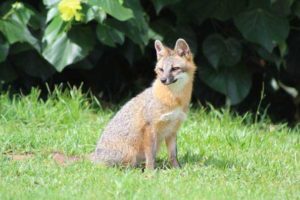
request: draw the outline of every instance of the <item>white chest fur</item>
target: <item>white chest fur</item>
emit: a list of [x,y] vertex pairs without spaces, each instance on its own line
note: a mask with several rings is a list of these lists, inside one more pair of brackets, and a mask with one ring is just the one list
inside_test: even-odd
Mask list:
[[189,77],[187,73],[180,73],[180,74],[176,76],[177,81],[174,83],[170,85],[169,86],[169,87],[173,92],[180,93],[184,88],[189,81]]
[[175,134],[173,133],[177,131],[176,129],[175,131],[176,127],[177,129],[176,124],[179,120],[180,122],[186,119],[186,114],[181,108],[177,108],[177,109],[171,111],[163,114],[160,117],[160,121],[165,123],[165,125],[160,131],[160,138],[162,139],[166,137],[171,134]]

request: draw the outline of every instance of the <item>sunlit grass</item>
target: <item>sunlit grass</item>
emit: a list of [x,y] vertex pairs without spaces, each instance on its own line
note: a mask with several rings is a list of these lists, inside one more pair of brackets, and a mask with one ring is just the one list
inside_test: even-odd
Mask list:
[[[242,116],[235,116],[227,110],[203,109],[192,110],[179,133],[178,142],[179,159],[184,167],[180,169],[169,169],[166,160],[167,156],[164,147],[158,158],[158,167],[156,171],[143,173],[141,169],[131,169],[107,168],[94,165],[87,160],[79,161],[67,166],[59,166],[51,157],[51,152],[58,151],[70,155],[86,155],[93,151],[102,129],[115,112],[96,106],[95,101],[89,101],[86,95],[75,89],[63,92],[58,89],[45,100],[39,99],[39,90],[33,90],[30,95],[10,97],[6,94],[0,95],[0,199],[170,199],[297,199],[300,195],[300,166],[299,162],[300,146],[300,131],[297,127],[292,129],[283,124],[273,124],[266,119],[256,124],[252,124],[252,118],[249,114]],[[10,159],[8,155],[15,154],[22,154],[27,152],[35,155],[31,158],[17,161]]]

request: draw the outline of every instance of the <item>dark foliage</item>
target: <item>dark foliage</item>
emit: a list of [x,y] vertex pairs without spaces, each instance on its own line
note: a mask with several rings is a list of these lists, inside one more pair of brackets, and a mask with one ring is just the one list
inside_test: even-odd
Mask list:
[[186,39],[193,51],[198,68],[193,98],[194,102],[210,103],[216,106],[229,105],[241,112],[251,110],[255,112],[268,108],[274,119],[299,120],[300,82],[300,0],[195,0],[191,1],[177,0],[156,0],[150,1],[128,0],[92,0],[82,1],[69,20],[63,17],[67,8],[62,5],[65,0],[22,1],[22,3],[8,0],[0,2],[0,77],[2,89],[22,90],[27,91],[33,86],[44,88],[46,82],[50,87],[60,83],[80,85],[83,81],[84,89],[89,89],[100,98],[106,101],[119,101],[135,94],[150,84],[154,77],[155,56],[152,41],[159,39],[169,46],[174,45],[175,40],[180,37]]

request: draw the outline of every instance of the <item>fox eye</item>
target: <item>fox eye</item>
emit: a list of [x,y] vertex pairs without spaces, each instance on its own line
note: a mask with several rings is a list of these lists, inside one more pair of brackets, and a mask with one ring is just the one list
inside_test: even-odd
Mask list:
[[162,73],[164,71],[163,68],[159,68],[159,69]]
[[170,70],[175,71],[176,71],[180,69],[180,67],[174,67]]

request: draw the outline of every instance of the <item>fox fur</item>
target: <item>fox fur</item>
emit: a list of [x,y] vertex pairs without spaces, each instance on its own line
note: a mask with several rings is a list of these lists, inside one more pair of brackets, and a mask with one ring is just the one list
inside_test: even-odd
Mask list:
[[107,165],[114,165],[137,166],[140,162],[145,162],[146,169],[155,169],[155,158],[162,141],[165,141],[168,151],[168,155],[170,163],[173,167],[180,167],[177,157],[177,151],[176,136],[182,122],[185,118],[188,110],[192,92],[194,75],[196,68],[193,60],[193,56],[186,41],[182,39],[178,39],[175,45],[174,49],[170,49],[157,40],[155,42],[155,46],[157,58],[157,63],[155,67],[156,77],[151,87],[148,88],[129,101],[118,111],[105,128],[98,142],[92,159],[95,163],[99,163]]

